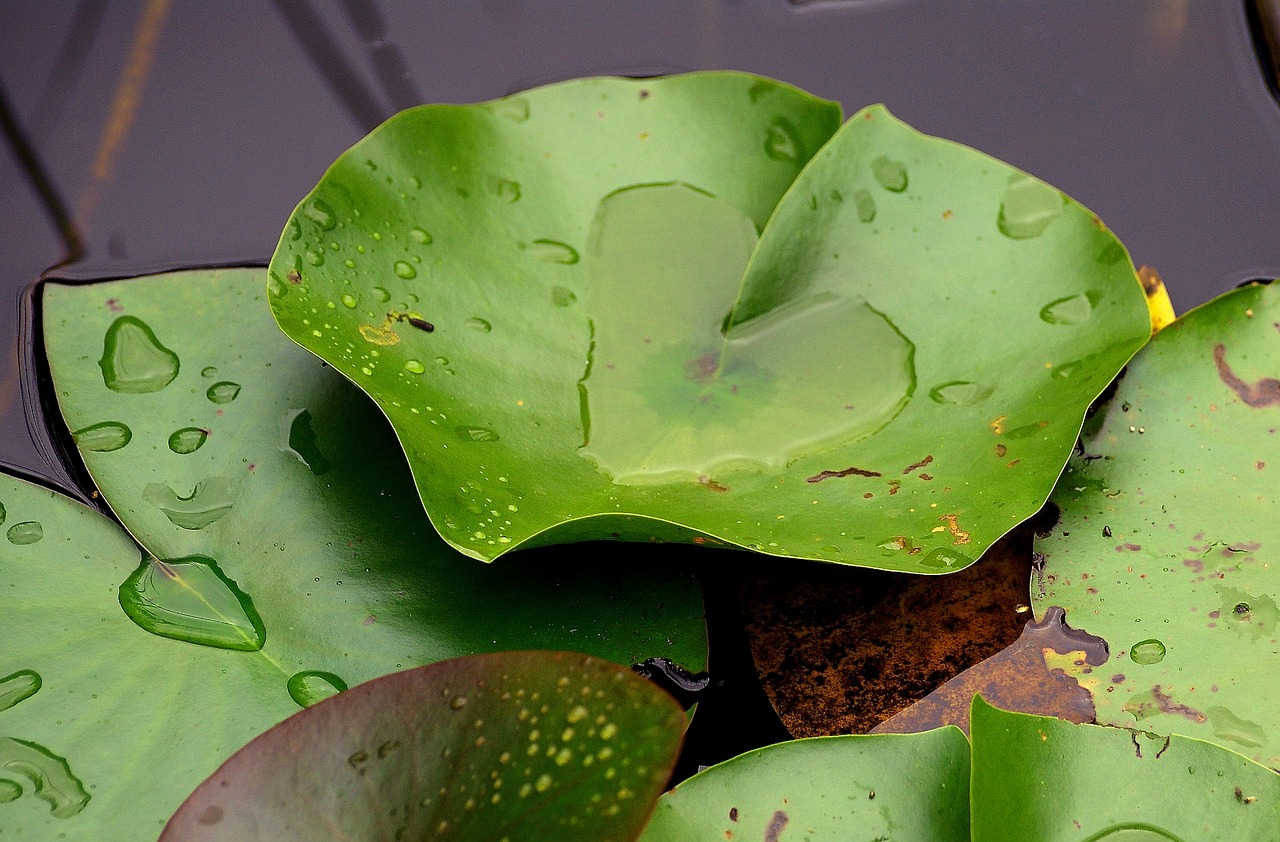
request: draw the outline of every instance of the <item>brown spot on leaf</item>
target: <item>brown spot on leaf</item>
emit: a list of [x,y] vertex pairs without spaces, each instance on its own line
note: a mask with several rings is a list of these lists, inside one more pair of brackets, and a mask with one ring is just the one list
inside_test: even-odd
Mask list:
[[1214,348],[1213,355],[1220,379],[1235,392],[1242,402],[1253,408],[1262,408],[1280,404],[1280,379],[1264,377],[1252,383],[1247,382],[1234,373],[1225,358],[1225,346],[1219,342]]
[[904,475],[909,474],[915,470],[926,466],[933,462],[934,457],[931,455],[926,455],[923,459],[906,467],[903,471]]
[[889,493],[891,496],[897,494],[900,488],[901,484],[901,480],[889,480],[889,484],[890,488]]
[[296,286],[301,284],[301,275],[299,271],[295,269],[288,271],[286,277],[289,283]]
[[958,524],[958,514],[948,514],[940,517],[939,520],[946,522],[949,532],[954,538],[954,545],[970,544],[971,538],[970,533],[961,530]]
[[883,476],[878,472],[866,470],[855,467],[850,467],[839,471],[825,470],[813,476],[809,477],[806,481],[810,483],[817,483],[832,478],[841,478],[855,475],[858,476],[873,478]]
[[1139,551],[1142,549],[1141,545],[1130,543],[1124,543],[1116,546],[1114,551],[1121,552],[1132,552]]
[[991,421],[989,425],[994,433],[997,435],[1003,435],[1005,431],[1004,428],[1004,422],[1008,416],[1002,415]]
[[685,362],[685,373],[686,379],[706,385],[712,381],[719,368],[719,357],[717,353],[711,352]]
[[1007,453],[1007,449],[1006,445],[1002,444],[997,444],[995,447],[995,452],[997,456],[1003,458]]
[[779,842],[780,835],[785,828],[789,821],[789,817],[785,811],[779,810],[774,812],[765,829],[764,842]]
[[710,490],[721,493],[728,492],[730,488],[705,475],[698,478],[699,483]]

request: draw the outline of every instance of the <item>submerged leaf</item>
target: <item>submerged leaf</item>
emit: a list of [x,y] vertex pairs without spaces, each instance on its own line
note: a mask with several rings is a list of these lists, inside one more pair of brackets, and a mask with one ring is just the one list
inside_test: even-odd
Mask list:
[[[283,330],[372,394],[394,425],[409,457],[424,504],[444,538],[467,554],[490,560],[515,547],[604,537],[720,543],[791,556],[926,573],[961,569],[1041,504],[1066,458],[1085,409],[1151,331],[1146,306],[1125,250],[1091,213],[1047,185],[977,152],[914,132],[878,107],[862,111],[837,131],[835,106],[768,80],[730,72],[642,80],[587,79],[474,106],[428,106],[400,114],[341,157],[293,214],[271,264],[270,303]],[[479,497],[504,502],[517,496],[520,510],[499,527],[474,516]],[[412,331],[413,318],[429,321],[433,332]]]
[[1052,498],[1063,513],[1058,529],[1037,543],[1047,562],[1032,590],[1038,614],[1055,605],[1066,608],[1068,619],[1110,642],[1110,661],[1092,668],[1068,657],[1057,663],[1092,693],[1099,722],[1166,734],[1178,732],[1221,743],[1269,766],[1280,767],[1280,708],[1266,702],[1280,694],[1280,572],[1270,556],[1280,536],[1275,517],[1279,487],[1272,473],[1280,466],[1280,373],[1280,287],[1255,285],[1230,293],[1192,311],[1161,331],[1130,365],[1114,396],[1086,427],[1081,452],[1072,459]]
[[345,840],[363,838],[412,839],[619,841],[635,839],[673,766],[685,723],[683,710],[662,690],[623,668],[582,655],[548,652],[508,652],[452,660],[374,680],[298,714],[259,737],[235,755],[189,797],[161,835],[162,842],[209,840]]

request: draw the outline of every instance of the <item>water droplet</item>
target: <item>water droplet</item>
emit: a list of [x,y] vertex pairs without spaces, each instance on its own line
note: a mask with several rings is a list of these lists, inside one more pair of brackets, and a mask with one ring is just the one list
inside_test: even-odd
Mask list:
[[186,427],[175,431],[168,437],[168,446],[171,451],[178,454],[189,454],[199,449],[206,442],[208,435],[207,431],[201,428],[193,427]]
[[404,369],[414,374],[423,374],[425,371],[425,367],[423,363],[416,359],[408,359],[403,365]]
[[478,317],[473,317],[467,320],[467,326],[473,330],[482,333],[487,333],[492,330],[492,326],[490,322],[485,319]]
[[575,705],[566,716],[566,720],[571,724],[577,723],[585,719],[590,714],[585,706],[579,705]]
[[773,160],[788,162],[795,162],[801,157],[802,149],[795,127],[786,117],[776,116],[767,131],[764,142],[764,150],[766,155]]
[[149,483],[143,490],[143,499],[157,508],[177,527],[188,530],[199,530],[220,519],[228,513],[234,505],[233,486],[227,478],[214,476],[197,483],[190,495],[183,497],[167,485],[160,483]]
[[178,375],[180,364],[178,356],[158,341],[149,326],[133,316],[124,316],[115,320],[108,329],[104,341],[104,353],[99,362],[107,388],[120,393],[149,393],[161,390]]
[[340,299],[344,306],[353,310],[358,304],[358,299],[354,296],[350,294],[343,294]]
[[6,710],[34,695],[40,689],[42,682],[41,677],[33,670],[21,670],[0,679],[0,711]]
[[[79,814],[91,799],[80,780],[73,774],[66,759],[55,754],[37,743],[0,736],[0,768],[27,777],[34,789],[34,796],[50,804],[50,814],[56,818],[65,819]],[[5,789],[6,794],[0,800],[21,796],[22,789],[20,785],[6,780],[11,786]]]
[[529,105],[525,97],[513,96],[493,101],[489,105],[490,112],[518,123],[526,121],[530,115]]
[[1026,174],[1019,174],[1011,177],[1001,202],[997,219],[997,226],[1000,232],[1011,239],[1029,239],[1040,235],[1061,213],[1065,205],[1065,199],[1059,191]]
[[1263,746],[1267,743],[1266,733],[1258,724],[1237,716],[1227,708],[1219,706],[1213,706],[1206,709],[1215,737],[1227,740],[1252,748]]
[[1182,838],[1164,829],[1145,822],[1124,822],[1104,829],[1088,837],[1085,842],[1137,842],[1183,842]]
[[968,557],[949,548],[939,547],[929,552],[920,562],[921,566],[945,570],[957,570],[965,567],[973,562]]
[[17,545],[27,545],[39,542],[43,537],[43,526],[37,521],[27,521],[14,524],[7,530],[7,538],[10,543]]
[[240,384],[229,381],[221,381],[210,386],[206,393],[208,400],[219,405],[230,403],[236,399],[241,390]]
[[1147,639],[1134,644],[1130,649],[1129,656],[1134,662],[1141,665],[1150,665],[1158,663],[1163,660],[1166,654],[1166,647],[1162,642],[1156,639]]
[[384,303],[390,300],[390,292],[386,289],[379,286],[375,286],[371,290],[378,301]]
[[409,230],[410,239],[419,244],[427,245],[433,243],[433,238],[431,234],[421,227],[414,227]]
[[517,202],[521,197],[521,188],[519,183],[515,181],[502,179],[498,181],[496,187],[496,193],[500,199],[510,203]]
[[546,262],[568,265],[579,263],[579,253],[572,247],[562,242],[548,239],[536,239],[529,244],[527,248],[530,255],[536,259]]
[[551,295],[554,305],[558,307],[568,307],[576,302],[577,297],[572,290],[562,286],[556,286],[552,288]]
[[600,731],[600,738],[604,740],[612,739],[617,733],[618,729],[614,723],[610,722],[605,724]]
[[168,561],[145,559],[120,588],[119,601],[126,614],[143,629],[156,635],[214,647],[244,651],[256,651],[262,648],[266,635],[265,628],[249,597],[207,557],[195,555]]
[[876,213],[876,205],[873,197],[866,189],[860,189],[853,194],[854,203],[859,220],[864,223],[868,223],[874,220]]
[[219,372],[217,368],[213,366],[208,366],[201,369],[200,373],[202,377],[209,378],[213,378],[217,377]]
[[348,689],[347,684],[338,676],[330,672],[309,670],[296,673],[287,680],[287,690],[292,699],[302,708],[306,708]]
[[336,215],[325,199],[313,198],[312,200],[304,204],[302,211],[303,215],[321,230],[326,231],[333,229],[338,221]]
[[318,447],[316,434],[312,425],[312,416],[307,409],[289,411],[284,417],[283,425],[287,432],[286,443],[281,449],[293,455],[306,466],[316,476],[322,475],[332,468],[332,463],[326,458]]
[[291,241],[295,241],[301,238],[301,226],[296,218],[290,218],[288,225],[289,235]]
[[930,390],[929,395],[930,399],[940,404],[971,405],[984,400],[990,396],[994,391],[992,387],[968,381],[951,381],[939,385]]
[[395,274],[402,279],[409,280],[416,277],[417,271],[411,263],[402,260],[396,261],[393,267]]
[[872,160],[870,165],[873,177],[885,189],[892,192],[903,192],[908,185],[908,176],[906,168],[902,163],[881,155]]
[[484,427],[468,426],[458,426],[455,429],[459,438],[465,441],[472,442],[493,442],[499,440],[498,434],[492,430]]
[[0,779],[0,803],[8,803],[16,800],[21,796],[23,791],[21,786],[15,782],[4,779]]
[[127,445],[133,436],[129,427],[122,423],[113,421],[108,421],[95,424],[72,433],[73,439],[79,449],[97,452],[109,452],[117,450]]
[[324,265],[325,261],[325,257],[321,252],[309,250],[306,253],[307,262],[314,267],[319,267]]
[[535,790],[540,793],[548,790],[552,784],[552,778],[547,774],[541,774],[534,784]]
[[464,695],[460,695],[453,698],[450,703],[451,710],[460,710],[468,704],[468,698]]
[[1039,313],[1040,319],[1048,324],[1061,325],[1075,325],[1085,322],[1090,318],[1093,308],[1100,299],[1100,293],[1093,291],[1057,299],[1044,306]]
[[435,362],[441,366],[448,366],[449,362],[448,358],[441,356],[435,358]]

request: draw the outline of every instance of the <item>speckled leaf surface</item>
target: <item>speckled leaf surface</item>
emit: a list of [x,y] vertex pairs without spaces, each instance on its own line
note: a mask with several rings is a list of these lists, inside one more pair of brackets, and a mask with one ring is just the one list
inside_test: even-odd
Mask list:
[[821,737],[787,742],[749,752],[705,770],[662,796],[642,838],[643,842],[683,842],[696,839],[765,840],[780,842],[791,839],[910,839],[963,842],[969,840],[969,744],[958,728],[948,727],[919,734],[903,735]]
[[579,655],[549,652],[507,652],[452,660],[374,680],[300,713],[248,744],[194,792],[166,828],[161,842],[240,840],[461,839],[513,842],[555,839],[567,842],[624,842],[636,838],[673,767],[686,721],[682,710],[668,694],[623,667]]
[[1253,284],[1201,306],[1159,333],[1132,363],[1113,397],[1085,428],[1082,454],[1073,457],[1053,496],[1063,515],[1056,531],[1036,545],[1047,561],[1032,590],[1038,614],[1052,604],[1065,607],[1069,622],[1109,641],[1110,661],[1091,670],[1066,657],[1059,665],[1093,693],[1099,723],[1136,727],[1161,734],[1180,733],[1220,743],[1269,766],[1280,767],[1280,708],[1273,702],[1280,690],[1280,572],[1272,555],[1280,537],[1276,521],[1280,435],[1280,288]]
[[1182,736],[1160,737],[1140,731],[1071,724],[1058,719],[1006,712],[986,704],[979,696],[972,705],[972,840],[982,842],[1024,839],[1042,842],[1192,842],[1196,840],[1271,839],[1280,825],[1280,775],[1217,745]]
[[[973,150],[919,134],[874,106],[838,129],[835,106],[774,82],[728,72],[644,80],[584,79],[474,106],[429,106],[402,113],[343,155],[290,218],[271,265],[270,304],[285,332],[353,379],[385,408],[409,456],[426,509],[444,538],[465,552],[489,560],[514,547],[604,537],[725,543],[777,554],[933,574],[963,567],[1044,501],[1073,443],[1085,408],[1150,333],[1143,295],[1124,249],[1094,215],[1047,185]],[[476,498],[521,502],[518,517],[496,518]]]

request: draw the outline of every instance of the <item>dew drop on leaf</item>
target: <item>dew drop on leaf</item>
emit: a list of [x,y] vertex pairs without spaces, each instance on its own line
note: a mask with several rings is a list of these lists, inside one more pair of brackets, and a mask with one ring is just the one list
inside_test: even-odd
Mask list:
[[82,450],[97,452],[111,452],[124,447],[130,442],[132,435],[130,428],[121,422],[107,421],[91,425],[73,432],[72,436],[78,448]]
[[39,542],[43,537],[43,526],[37,521],[27,521],[14,524],[7,531],[6,535],[9,542],[15,545],[29,545]]
[[265,644],[266,630],[250,598],[207,557],[195,555],[172,560],[145,559],[119,590],[119,601],[126,614],[143,629],[156,635],[213,647],[244,651],[257,651]]
[[411,263],[402,260],[394,262],[393,269],[396,275],[401,279],[410,280],[416,277],[417,271]]
[[292,699],[301,707],[306,708],[348,689],[347,684],[338,676],[330,672],[310,670],[296,673],[287,680],[287,689]]
[[568,265],[577,264],[580,258],[576,249],[562,242],[548,239],[536,239],[527,246],[528,252],[533,258],[546,262]]
[[872,160],[870,164],[873,176],[877,182],[885,189],[892,192],[903,192],[908,185],[908,174],[905,166],[900,162],[881,155]]
[[1129,653],[1131,660],[1140,665],[1150,665],[1158,663],[1163,660],[1166,654],[1166,647],[1162,642],[1156,639],[1147,639],[1134,644],[1130,649]]
[[168,446],[171,451],[178,454],[189,454],[199,449],[207,441],[208,434],[205,429],[194,427],[186,427],[175,431],[168,438]]
[[178,356],[159,341],[149,326],[133,316],[124,316],[115,320],[108,329],[104,341],[104,351],[99,363],[106,387],[113,391],[134,394],[156,392],[168,385],[178,374],[180,363]]
[[796,162],[801,155],[801,145],[793,125],[786,117],[776,116],[767,131],[764,143],[764,151],[770,159],[786,162]]
[[210,386],[206,393],[207,398],[212,402],[219,405],[229,403],[235,400],[239,395],[241,388],[240,384],[229,381],[221,381]]
[[42,678],[34,670],[21,670],[12,674],[0,679],[0,711],[6,710],[34,695],[41,688]]
[[1060,215],[1065,205],[1065,199],[1059,191],[1028,175],[1020,174],[1011,177],[1001,202],[997,219],[998,230],[1007,237],[1018,240],[1038,237]]

